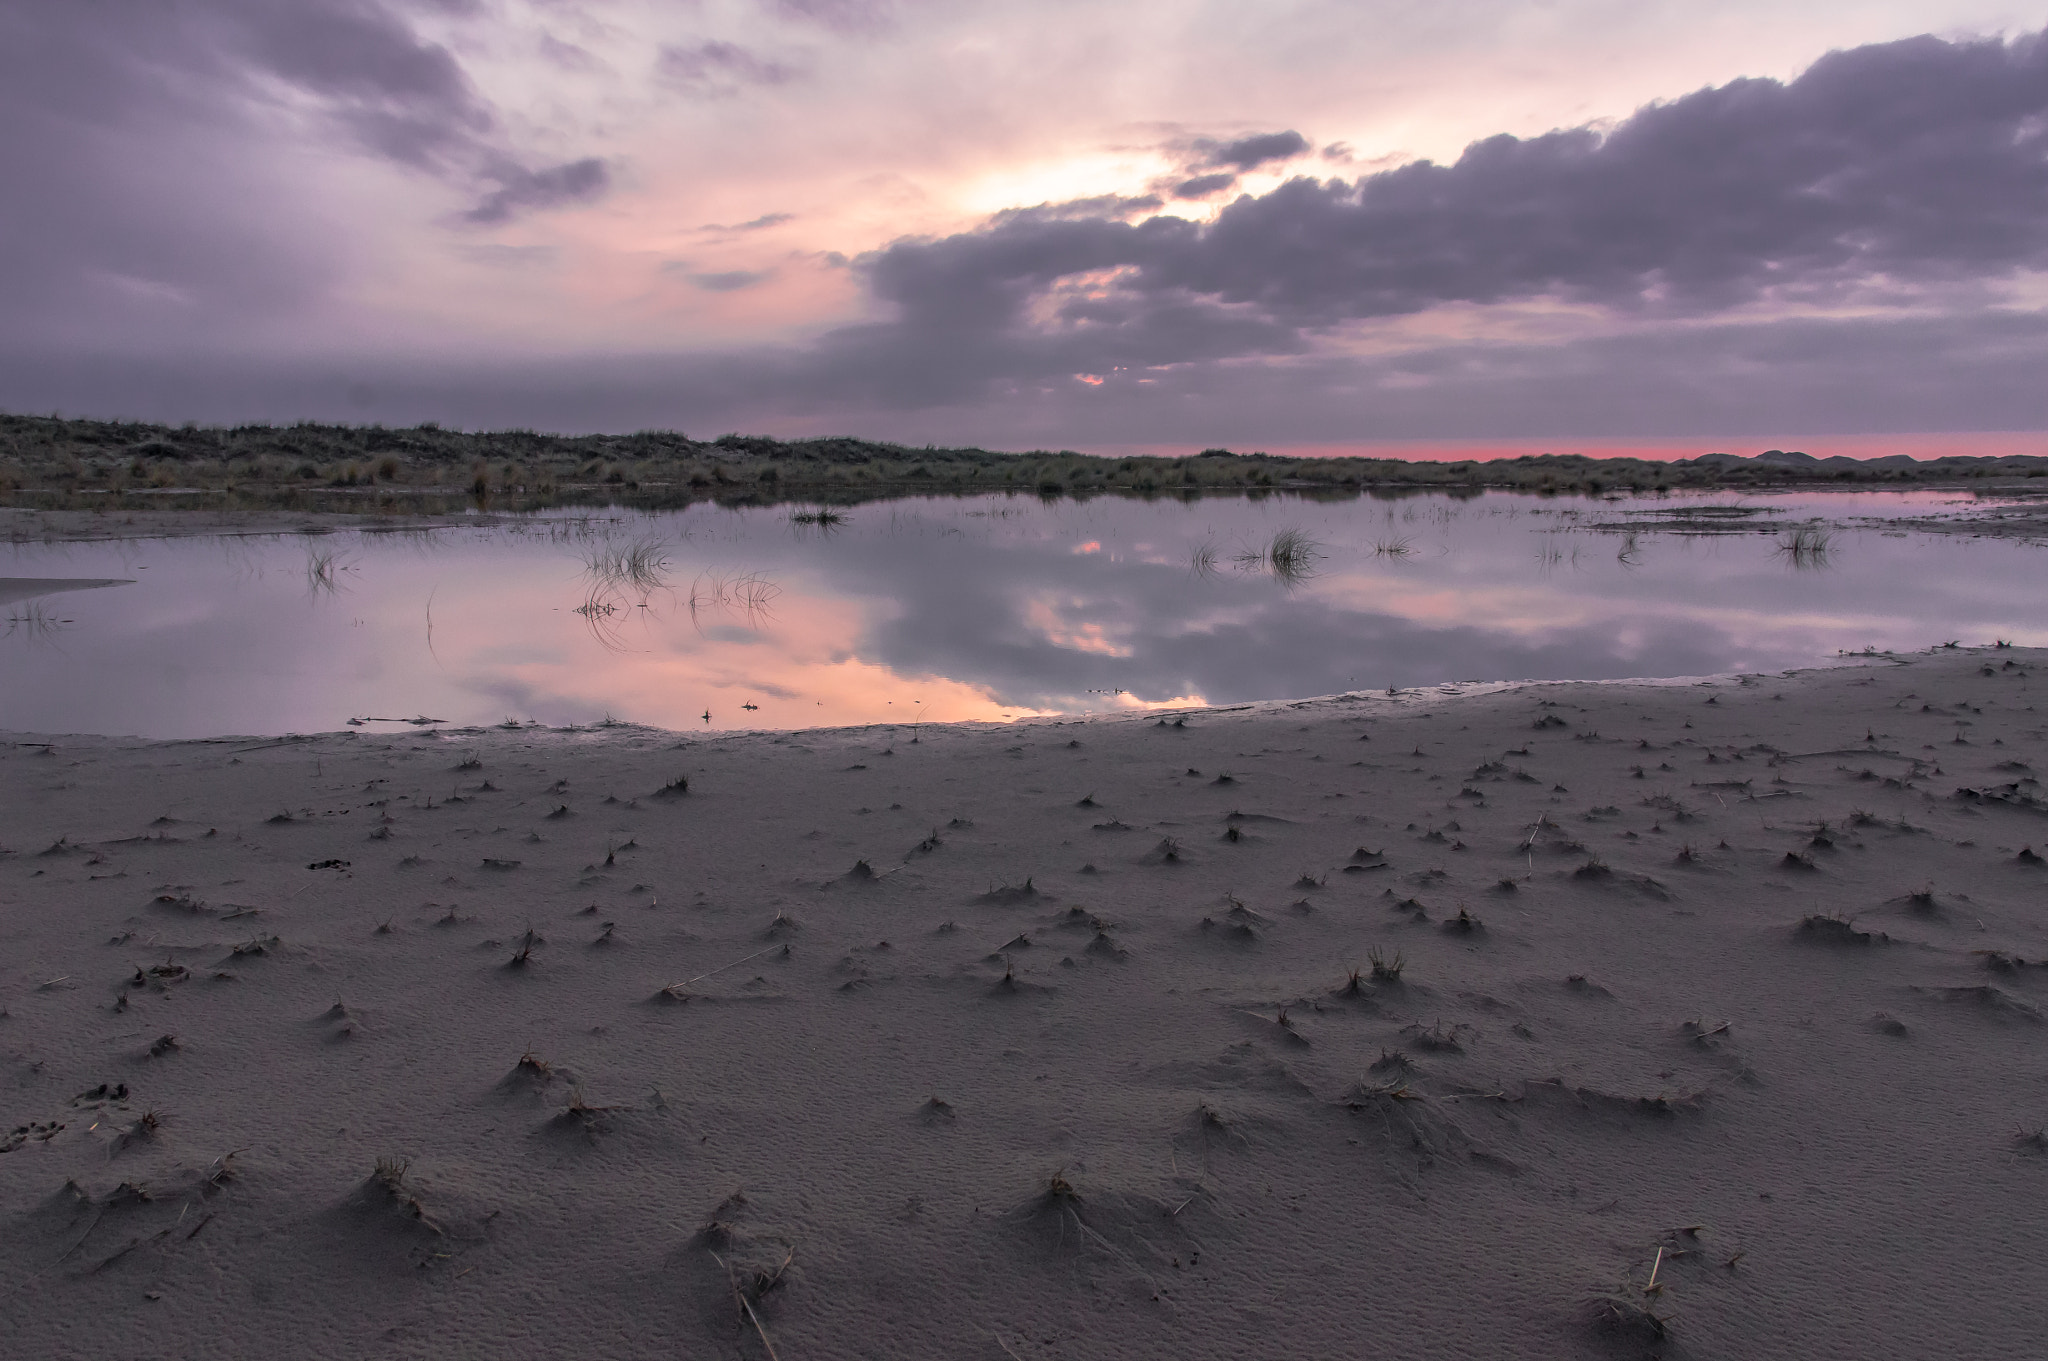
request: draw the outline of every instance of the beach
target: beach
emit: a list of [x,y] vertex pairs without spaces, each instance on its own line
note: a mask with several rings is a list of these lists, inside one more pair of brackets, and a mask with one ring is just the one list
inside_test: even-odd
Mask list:
[[1784,673],[1676,681],[1481,685],[1091,719],[701,735],[619,725],[162,741],[14,734],[0,742],[0,1348],[17,1355],[968,1357],[1992,1357],[2034,1354],[2048,1320],[2048,1078],[2042,1008],[2048,1005],[2048,724],[2030,687],[2042,650],[1954,647]]

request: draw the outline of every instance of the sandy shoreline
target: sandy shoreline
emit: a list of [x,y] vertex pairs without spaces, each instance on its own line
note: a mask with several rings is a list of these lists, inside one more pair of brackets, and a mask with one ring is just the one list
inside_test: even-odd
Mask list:
[[9,1354],[641,1356],[839,1356],[2024,1356],[2048,1324],[2045,1031],[2048,729],[2030,688],[2048,653],[1986,648],[1711,684],[1528,683],[1409,703],[1364,696],[1188,714],[980,727],[694,736],[640,730],[353,733],[209,743],[11,736],[0,747],[0,1092],[0,1336]]

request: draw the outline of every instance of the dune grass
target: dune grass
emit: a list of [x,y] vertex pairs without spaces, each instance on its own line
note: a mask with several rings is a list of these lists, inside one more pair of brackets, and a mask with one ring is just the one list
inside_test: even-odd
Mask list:
[[1103,494],[1191,499],[1216,494],[1331,499],[1494,488],[1590,496],[1704,487],[1735,489],[1794,485],[1961,484],[2048,476],[2048,457],[1936,458],[1907,466],[1855,467],[1714,461],[1667,462],[1548,454],[1479,462],[1356,457],[1296,458],[1213,448],[1178,456],[1108,458],[1066,449],[1007,453],[972,447],[917,447],[844,437],[790,440],[735,434],[700,440],[676,431],[564,436],[525,430],[455,431],[429,423],[406,428],[314,424],[181,426],[0,413],[0,504],[52,509],[133,508],[339,510],[384,515],[449,514],[476,507],[517,512],[554,506],[624,505],[657,510],[708,500],[731,505],[794,504],[796,523],[830,526],[848,505],[885,496],[1001,493],[1082,499]]

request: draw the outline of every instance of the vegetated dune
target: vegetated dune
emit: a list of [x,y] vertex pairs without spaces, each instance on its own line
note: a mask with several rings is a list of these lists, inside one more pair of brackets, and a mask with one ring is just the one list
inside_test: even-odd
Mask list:
[[1288,494],[1324,499],[1496,489],[1592,495],[1685,489],[1726,490],[1955,486],[1986,493],[2024,491],[2048,472],[2048,457],[2034,455],[1852,458],[1770,449],[1749,456],[1715,452],[1677,460],[1550,453],[1484,460],[1279,456],[1214,448],[1173,456],[1100,457],[1072,450],[993,451],[975,447],[918,447],[847,437],[782,439],[734,434],[699,440],[674,430],[564,436],[520,429],[485,431],[316,424],[185,427],[0,413],[0,506],[39,511],[40,518],[0,529],[37,538],[103,535],[107,511],[142,516],[153,532],[179,532],[176,525],[260,512],[290,520],[316,513],[410,518],[581,505],[674,508],[702,500],[726,504],[843,504],[884,497],[1008,493],[1048,497]]
[[2048,1326],[2048,1050],[2046,729],[2030,683],[2048,656],[2003,648],[1881,658],[1781,678],[1471,688],[1066,723],[691,737],[647,730],[485,731],[168,743],[17,736],[0,747],[0,1332],[8,1356],[371,1356],[1188,1357],[2027,1356]]

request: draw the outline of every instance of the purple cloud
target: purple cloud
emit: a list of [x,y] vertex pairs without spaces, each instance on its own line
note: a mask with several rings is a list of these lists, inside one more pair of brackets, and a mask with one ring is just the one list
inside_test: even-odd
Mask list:
[[1239,172],[1249,171],[1272,162],[1292,159],[1310,150],[1310,144],[1299,132],[1289,130],[1277,133],[1257,135],[1222,143],[1207,139],[1198,140],[1193,146],[1202,156],[1201,167],[1229,167]]
[[1174,190],[1175,198],[1185,200],[1197,200],[1210,197],[1235,185],[1238,177],[1234,172],[1222,172],[1193,178],[1178,184]]
[[799,73],[792,67],[760,56],[742,47],[723,41],[708,41],[691,47],[663,47],[657,56],[656,67],[659,78],[672,85],[702,89],[748,85],[779,85],[794,79]]
[[494,173],[501,185],[462,216],[468,222],[487,225],[503,222],[523,211],[543,210],[598,197],[609,185],[609,173],[604,163],[591,157],[534,172],[513,166]]
[[[860,261],[875,297],[898,309],[894,322],[855,328],[825,342],[895,352],[906,388],[1001,383],[1023,375],[1302,352],[1331,327],[1459,303],[1486,304],[1552,298],[1606,309],[1617,317],[1700,318],[1760,302],[1852,297],[1860,290],[1981,282],[2048,265],[2048,40],[2037,34],[2007,43],[1915,39],[1829,54],[1791,83],[1751,78],[1646,107],[1605,133],[1582,127],[1525,139],[1502,135],[1472,144],[1454,164],[1419,162],[1352,181],[1296,178],[1263,195],[1241,197],[1207,225],[1165,215],[1134,223],[1046,212],[1006,216],[973,233],[899,242]],[[1064,294],[1064,279],[1108,273],[1114,285]]]

